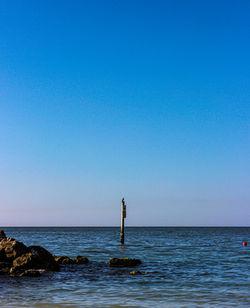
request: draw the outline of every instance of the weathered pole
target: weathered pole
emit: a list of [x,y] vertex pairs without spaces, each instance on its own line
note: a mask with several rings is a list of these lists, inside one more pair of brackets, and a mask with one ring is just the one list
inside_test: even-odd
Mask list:
[[121,244],[124,244],[124,220],[126,217],[126,205],[124,199],[125,198],[122,198],[121,207]]

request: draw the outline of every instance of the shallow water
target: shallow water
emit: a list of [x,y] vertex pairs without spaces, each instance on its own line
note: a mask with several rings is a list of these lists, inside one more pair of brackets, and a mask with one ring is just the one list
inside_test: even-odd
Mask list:
[[[5,276],[0,276],[0,307],[7,307],[153,307],[250,307],[250,257],[249,246],[243,248],[242,241],[248,241],[250,228],[244,227],[240,228],[222,227],[224,228],[162,227],[126,228],[126,246],[119,245],[119,228],[88,227],[76,228],[23,228],[4,228],[6,235],[17,239],[28,245],[41,245],[56,255],[66,255],[73,258],[77,255],[83,255],[88,257],[91,262],[87,265],[73,265],[63,266],[60,272],[55,272],[46,273],[37,278],[12,278]],[[141,259],[143,264],[136,269],[146,273],[142,275],[131,275],[127,273],[131,270],[110,268],[106,265],[110,257],[135,257]]]

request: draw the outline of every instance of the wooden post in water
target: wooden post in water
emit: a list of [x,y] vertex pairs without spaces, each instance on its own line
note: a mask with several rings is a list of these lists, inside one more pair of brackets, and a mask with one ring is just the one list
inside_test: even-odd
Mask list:
[[126,205],[124,199],[125,198],[122,198],[121,207],[121,244],[124,244],[124,220],[126,217]]

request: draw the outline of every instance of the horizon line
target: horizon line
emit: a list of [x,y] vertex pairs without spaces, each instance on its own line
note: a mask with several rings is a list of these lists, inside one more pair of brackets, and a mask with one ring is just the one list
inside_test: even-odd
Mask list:
[[[176,228],[198,228],[202,227],[207,228],[212,228],[216,227],[220,228],[227,227],[233,227],[237,228],[242,227],[250,227],[250,224],[249,226],[245,225],[207,225],[209,226],[203,225],[167,225],[169,226],[163,225],[154,225],[136,226],[130,225],[125,227],[126,228]],[[120,228],[120,226],[107,226],[89,225],[91,226],[68,225],[62,226],[64,225],[42,225],[38,226],[26,225],[10,225],[8,226],[0,225],[0,229],[3,228]]]

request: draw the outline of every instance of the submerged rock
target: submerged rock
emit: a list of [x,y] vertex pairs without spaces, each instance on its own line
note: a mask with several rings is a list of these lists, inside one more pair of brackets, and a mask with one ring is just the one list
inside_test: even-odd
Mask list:
[[134,275],[139,275],[143,274],[143,273],[137,270],[136,270],[129,272],[129,274]]
[[74,258],[74,263],[77,264],[87,264],[89,261],[87,257],[79,256],[78,256]]
[[73,260],[66,256],[54,256],[54,259],[57,264],[72,264],[74,263]]
[[131,258],[111,258],[108,263],[109,266],[112,267],[131,267],[139,265],[142,263],[139,259]]

